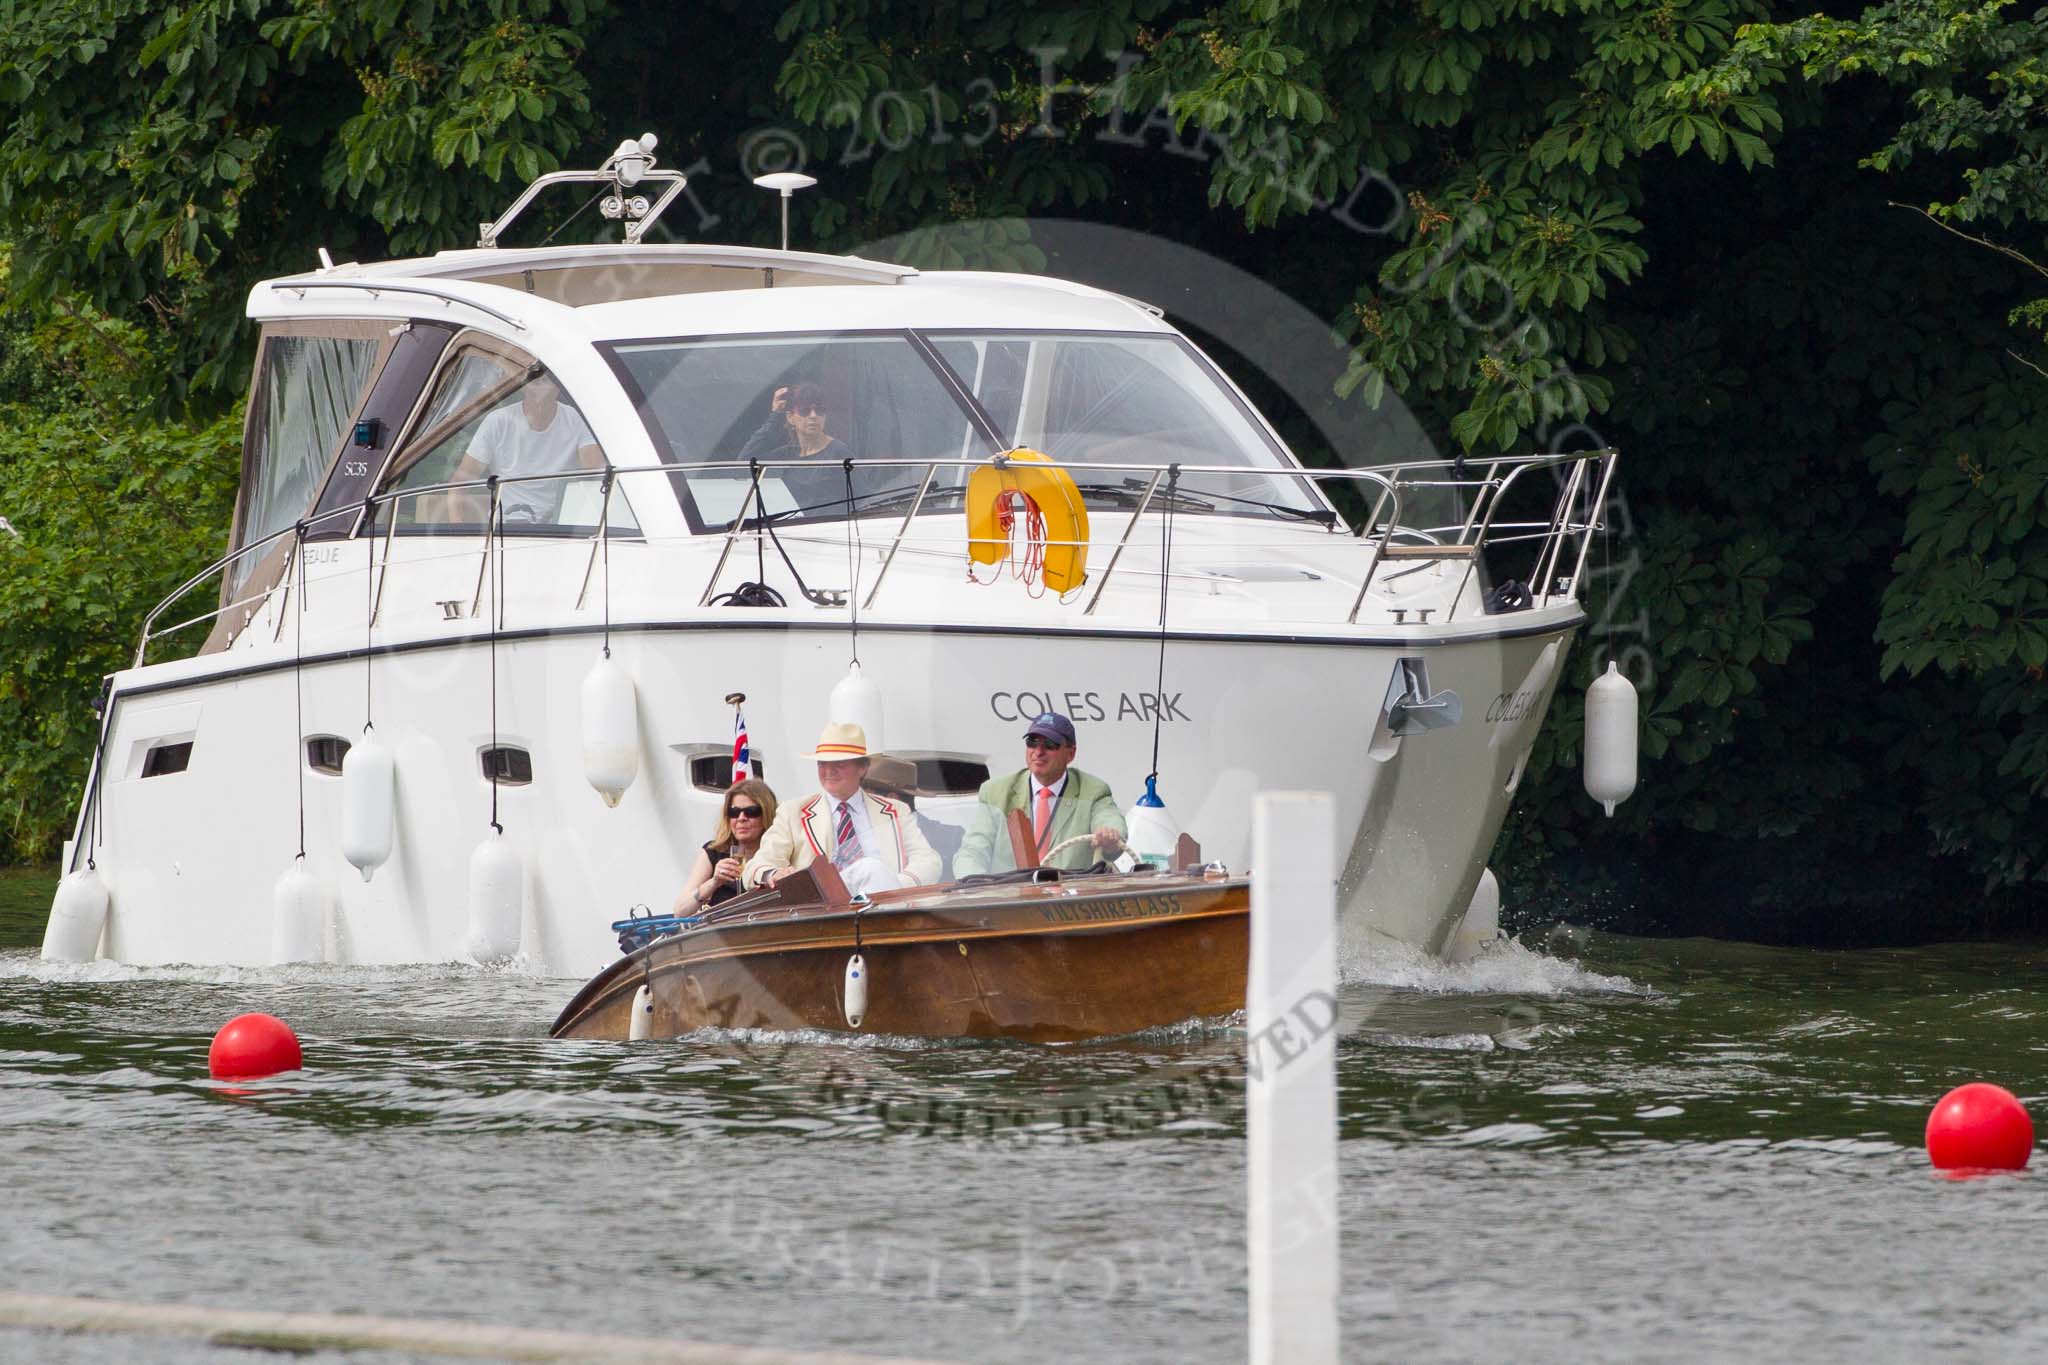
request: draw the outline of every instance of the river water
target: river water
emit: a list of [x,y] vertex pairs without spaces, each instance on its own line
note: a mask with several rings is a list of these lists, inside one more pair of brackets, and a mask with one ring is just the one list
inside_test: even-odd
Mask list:
[[[980,1361],[1232,1362],[1246,1353],[1243,1033],[1223,1025],[1066,1048],[725,1034],[643,1045],[556,1044],[544,1032],[577,983],[473,968],[279,970],[54,968],[18,946],[0,953],[0,1284],[12,1289],[230,1307],[373,1313]],[[2044,1358],[2048,1328],[2037,1258],[2048,1239],[2048,1186],[2039,1175],[1945,1181],[1929,1172],[1919,1138],[1932,1101],[1964,1079],[1997,1079],[2048,1119],[2048,951],[1992,945],[1827,953],[1557,932],[1458,969],[1386,959],[1349,972],[1340,1045],[1342,1316],[1346,1360],[1503,1360]],[[211,1031],[249,1008],[286,1017],[305,1039],[307,1071],[230,1090],[205,1079]],[[0,1360],[247,1359],[197,1346],[0,1330]]]

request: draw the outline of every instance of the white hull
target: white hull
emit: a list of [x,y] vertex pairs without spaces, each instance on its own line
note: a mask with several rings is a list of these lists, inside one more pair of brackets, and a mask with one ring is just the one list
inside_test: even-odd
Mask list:
[[[925,763],[918,814],[943,823],[972,819],[980,777],[1017,767],[1025,721],[1053,709],[1077,722],[1080,763],[1130,803],[1155,765],[1168,808],[1211,858],[1244,869],[1252,795],[1260,789],[1324,789],[1336,797],[1343,924],[1353,952],[1383,937],[1439,954],[1451,946],[1583,613],[1573,597],[1614,459],[1608,451],[1304,470],[1236,387],[1152,308],[1060,280],[908,268],[805,253],[662,244],[497,250],[495,236],[552,177],[534,185],[477,248],[413,261],[333,266],[256,286],[248,310],[263,325],[231,552],[171,595],[147,617],[135,667],[113,677],[106,732],[65,865],[100,875],[73,881],[53,921],[52,952],[141,963],[260,963],[313,952],[334,963],[419,963],[521,952],[551,973],[585,976],[615,955],[610,925],[637,905],[668,910],[723,801],[734,722],[725,696],[743,691],[757,759],[784,800],[813,790],[808,753],[854,654],[885,699],[873,750]],[[370,719],[387,754],[358,752],[354,787],[335,768]],[[352,854],[376,868],[367,883],[341,854],[345,787]],[[617,161],[579,178],[626,193]],[[525,785],[493,785],[483,757],[496,743],[502,771]],[[586,683],[608,637],[618,670]]]
[[[466,616],[481,559],[475,542],[401,541],[365,671],[363,544],[318,548],[304,605],[304,667],[293,666],[300,605],[277,593],[229,651],[117,674],[95,857],[113,903],[100,953],[123,962],[265,963],[272,958],[272,886],[299,852],[301,778],[307,863],[329,894],[328,960],[377,964],[458,960],[467,952],[469,855],[488,830],[493,797],[478,756],[492,741],[490,612]],[[1471,896],[1558,673],[1562,654],[1582,616],[1572,603],[1442,627],[1287,629],[1260,600],[1175,593],[1159,757],[1161,795],[1208,856],[1242,869],[1248,856],[1251,794],[1262,788],[1324,789],[1336,795],[1344,931],[1354,949],[1379,936],[1441,952]],[[723,797],[692,784],[688,760],[730,745],[729,692],[744,691],[754,747],[778,796],[797,797],[815,785],[806,753],[849,658],[845,611],[694,609],[713,550],[697,545],[615,547],[610,647],[638,688],[640,777],[612,809],[583,780],[578,689],[603,646],[601,574],[577,610],[586,545],[516,544],[505,555],[510,611],[496,645],[498,742],[531,754],[532,784],[497,788],[499,819],[526,866],[521,951],[553,973],[582,976],[616,956],[609,924],[637,904],[668,909]],[[884,750],[982,757],[997,774],[1019,764],[1021,722],[1043,706],[1072,713],[1081,733],[1079,763],[1132,801],[1151,765],[1158,636],[1142,624],[1142,600],[1157,580],[1132,577],[1124,607],[1097,629],[1033,627],[1034,603],[1014,584],[965,586],[955,563],[906,569],[901,562],[860,636],[860,660],[885,693]],[[302,736],[360,736],[367,686],[379,735],[396,754],[396,850],[367,884],[339,853],[342,780],[307,768]],[[1457,725],[1374,745],[1389,681],[1401,656],[1427,660],[1430,688],[1456,692],[1465,712]],[[186,738],[194,745],[185,771],[143,777],[150,748]],[[921,814],[957,824],[970,801],[925,798]],[[68,863],[83,866],[93,826],[86,820]],[[811,573],[833,561],[828,547],[811,546]],[[1297,532],[1306,553],[1334,538]],[[1338,579],[1326,585],[1332,602],[1353,590]]]

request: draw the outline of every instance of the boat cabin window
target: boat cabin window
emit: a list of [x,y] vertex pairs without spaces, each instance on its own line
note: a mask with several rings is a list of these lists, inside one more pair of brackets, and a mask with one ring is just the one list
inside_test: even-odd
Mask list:
[[[804,338],[781,336],[620,343],[608,350],[664,461],[678,467],[760,461],[762,500],[767,512],[791,520],[844,517],[850,500],[856,515],[902,513],[925,476],[917,460],[983,460],[996,451],[939,366],[907,333]],[[753,475],[742,467],[677,474],[681,496],[695,530],[729,526],[747,499]],[[965,482],[958,468],[939,471],[927,504],[936,506]]]
[[[1073,470],[1091,506],[1133,505],[1152,477],[1147,470],[1113,467],[1119,464],[1161,467],[1174,464],[1242,466],[1245,474],[1192,473],[1182,476],[1178,509],[1329,520],[1329,513],[1300,480],[1256,473],[1290,467],[1291,462],[1194,349],[1177,337],[1155,334],[937,333],[931,343],[981,405],[1009,445],[1041,450],[1064,465],[1109,465],[1096,475]],[[1164,510],[1164,484],[1151,506]]]
[[480,750],[482,769],[485,780],[500,785],[527,785],[533,781],[533,767],[530,752],[510,745]]
[[342,775],[344,759],[352,746],[349,740],[337,736],[324,735],[309,737],[306,742],[308,765],[313,771],[329,775]]
[[140,777],[149,778],[183,772],[188,769],[194,744],[190,740],[153,746],[146,752]]
[[[387,325],[337,323],[325,334],[269,333],[263,339],[249,406],[241,491],[234,542],[237,550],[291,527],[310,510],[326,478],[333,457],[370,382]],[[236,562],[229,573],[231,591],[246,582],[266,555],[259,551]]]
[[919,798],[954,796],[974,797],[991,776],[988,764],[984,758],[957,753],[893,751],[874,760],[871,776],[879,775],[890,785]]
[[[552,373],[521,354],[470,344],[452,352],[394,461],[384,492],[413,493],[381,506],[377,516],[395,515],[398,533],[476,534],[489,514],[489,494],[483,489],[418,492],[440,484],[481,479],[495,472],[501,478],[500,501],[506,534],[590,535],[603,519],[603,451],[578,405]],[[613,533],[637,533],[626,480],[614,483],[608,524]]]
[[[732,782],[732,760],[729,750],[691,758],[689,765],[692,786],[700,790],[717,793],[726,793]],[[751,775],[758,779],[765,777],[763,762],[754,757],[751,761]]]

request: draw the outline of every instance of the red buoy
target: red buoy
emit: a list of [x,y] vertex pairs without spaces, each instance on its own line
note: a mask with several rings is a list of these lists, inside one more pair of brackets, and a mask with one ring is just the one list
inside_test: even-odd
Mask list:
[[1935,1105],[1926,1125],[1926,1145],[1934,1168],[1941,1170],[2021,1170],[2027,1165],[2034,1145],[2033,1125],[2024,1107],[2012,1093],[1997,1085],[1979,1082],[1966,1084],[1949,1092]]
[[209,1071],[215,1079],[247,1079],[268,1076],[303,1067],[303,1057],[300,1043],[291,1028],[277,1017],[264,1013],[246,1013],[231,1020],[215,1035],[208,1052]]

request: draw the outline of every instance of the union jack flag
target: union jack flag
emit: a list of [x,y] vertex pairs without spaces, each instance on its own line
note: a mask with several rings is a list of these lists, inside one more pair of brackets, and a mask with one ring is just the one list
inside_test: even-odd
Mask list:
[[751,777],[750,749],[747,725],[742,708],[735,703],[735,734],[732,753],[732,781],[736,782]]

